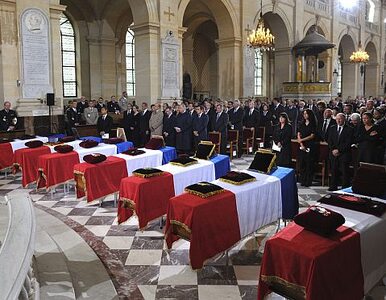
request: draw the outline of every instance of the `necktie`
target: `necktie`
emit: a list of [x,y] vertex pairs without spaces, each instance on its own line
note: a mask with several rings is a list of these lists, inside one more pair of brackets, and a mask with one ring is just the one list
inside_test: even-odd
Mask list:
[[220,116],[220,113],[217,114],[216,122],[217,122]]
[[338,137],[340,137],[342,129],[342,127],[340,126],[338,126]]
[[322,133],[325,133],[327,128],[327,119],[325,119],[324,122],[322,131],[324,132]]
[[251,110],[250,109],[249,116],[251,116],[253,111]]

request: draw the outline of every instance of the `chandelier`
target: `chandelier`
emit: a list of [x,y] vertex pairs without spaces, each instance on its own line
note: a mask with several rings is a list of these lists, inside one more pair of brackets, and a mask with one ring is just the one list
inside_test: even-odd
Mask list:
[[357,51],[353,52],[351,56],[350,57],[350,62],[353,63],[362,63],[364,64],[368,62],[370,57],[369,58],[369,54],[364,50],[362,50],[361,42],[360,44],[359,42],[359,46]]
[[261,5],[260,16],[257,29],[252,31],[247,38],[247,42],[249,47],[252,48],[257,49],[261,51],[274,51],[274,42],[275,38],[270,31],[270,29],[265,27],[263,18],[262,9],[262,0],[261,1]]

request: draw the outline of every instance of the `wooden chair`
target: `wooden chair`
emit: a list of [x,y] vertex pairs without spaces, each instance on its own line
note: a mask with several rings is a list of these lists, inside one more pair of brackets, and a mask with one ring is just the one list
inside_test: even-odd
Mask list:
[[216,146],[215,148],[217,153],[220,153],[221,145],[221,133],[219,132],[209,132],[209,140]]
[[227,148],[229,145],[230,153],[230,158],[232,161],[233,157],[233,153],[236,148],[237,154],[239,150],[238,148],[239,134],[238,130],[228,130],[227,144]]
[[243,131],[243,152],[245,149],[245,153],[248,154],[250,153],[250,149],[253,151],[251,151],[253,154],[255,135],[255,128],[245,128]]
[[[262,148],[264,147],[265,139],[265,127],[258,127],[255,135],[256,137],[255,142],[256,148]],[[262,147],[260,146],[261,144],[263,145]]]
[[318,161],[316,166],[317,170],[316,169],[315,175],[320,175],[321,177],[321,181],[323,187],[325,184],[325,180],[327,173],[327,166],[328,162],[329,150],[328,144],[324,142],[320,142],[319,145],[319,154]]

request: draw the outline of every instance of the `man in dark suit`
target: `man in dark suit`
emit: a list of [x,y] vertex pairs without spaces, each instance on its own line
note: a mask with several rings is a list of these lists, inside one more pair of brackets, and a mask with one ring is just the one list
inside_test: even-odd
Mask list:
[[142,105],[142,110],[140,118],[140,122],[139,126],[140,130],[139,134],[140,136],[140,146],[142,147],[149,141],[150,137],[150,130],[149,123],[151,115],[151,111],[149,110],[148,109],[148,104],[145,102],[143,102]]
[[68,108],[66,112],[67,126],[66,130],[68,135],[73,135],[72,128],[73,128],[79,125],[80,121],[80,116],[77,111],[77,101],[75,100],[73,100],[70,107]]
[[179,154],[189,154],[191,150],[192,142],[192,118],[190,114],[187,110],[185,104],[180,104],[178,109],[179,113],[177,114],[174,128],[176,132],[176,148]]
[[107,110],[106,108],[102,108],[101,111],[101,115],[98,119],[97,124],[97,128],[98,132],[102,137],[104,134],[108,134],[110,133],[113,126],[113,121],[112,117],[107,114]]
[[254,128],[255,130],[255,135],[257,134],[257,130],[259,126],[260,122],[260,114],[258,110],[256,109],[255,108],[255,101],[251,99],[248,104],[248,111],[246,111],[244,116],[243,125],[246,128]]
[[299,112],[297,108],[292,100],[288,99],[287,101],[287,105],[285,109],[292,127],[292,137],[294,138],[296,137],[297,129],[297,125]]
[[123,113],[122,126],[123,127],[125,132],[126,138],[128,141],[132,141],[132,131],[134,128],[134,119],[132,111],[132,106],[129,102],[127,105],[127,110]]
[[280,99],[276,98],[274,98],[273,101],[273,106],[272,110],[273,114],[272,113],[273,122],[272,120],[273,126],[278,125],[279,121],[280,114],[284,112],[285,112],[285,110],[284,106],[280,103]]
[[208,116],[209,120],[207,128],[208,133],[214,130],[214,125],[216,117],[216,113],[215,108],[214,109],[209,101],[204,101],[204,105],[205,111],[204,109],[204,114]]
[[223,105],[221,104],[217,104],[216,109],[215,121],[214,124],[213,131],[222,133],[221,134],[221,138],[220,153],[222,154],[226,154],[227,138],[227,126],[229,121],[229,117],[227,113],[223,112]]
[[334,191],[338,189],[339,174],[343,175],[342,176],[342,184],[343,188],[349,187],[350,183],[349,166],[352,158],[351,155],[351,148],[353,137],[353,129],[349,126],[345,124],[346,122],[344,114],[339,113],[336,118],[337,124],[331,127],[328,136],[328,141],[330,152],[330,160],[331,172],[332,176],[329,191]]
[[197,149],[197,145],[203,140],[207,140],[208,138],[207,125],[208,127],[209,118],[208,116],[204,114],[204,107],[202,106],[197,106],[195,109],[195,113],[193,116],[192,125],[194,144],[195,149]]
[[163,125],[163,138],[164,136],[166,146],[168,146],[175,147],[176,137],[176,132],[174,128],[175,127],[176,117],[173,113],[173,111],[171,107],[167,107],[164,112]]
[[88,102],[84,96],[81,96],[80,100],[81,101],[77,102],[77,110],[78,114],[80,114],[82,116],[84,112],[85,108],[87,108],[89,106]]
[[318,125],[318,136],[321,142],[322,140],[323,142],[328,140],[328,135],[329,131],[332,126],[336,125],[336,121],[333,119],[332,118],[332,110],[328,108],[324,110],[323,118],[321,122],[318,122],[317,127]]
[[5,101],[4,104],[4,109],[0,111],[0,131],[11,131],[16,129],[17,120],[17,116],[16,111],[12,110],[11,108],[11,104],[9,101]]
[[240,101],[236,99],[233,103],[233,107],[228,113],[229,117],[230,129],[239,131],[238,152],[238,157],[241,157],[242,152],[243,134],[243,126],[244,112],[242,108],[240,106]]

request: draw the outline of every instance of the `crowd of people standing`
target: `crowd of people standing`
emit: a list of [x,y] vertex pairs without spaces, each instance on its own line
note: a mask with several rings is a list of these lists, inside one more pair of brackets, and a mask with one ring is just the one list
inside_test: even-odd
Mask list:
[[[384,99],[355,99],[349,98],[343,101],[340,97],[327,102],[315,99],[307,101],[275,98],[271,99],[250,99],[229,101],[206,99],[201,102],[191,101],[174,102],[170,105],[166,103],[155,103],[149,107],[147,102],[141,103],[141,107],[129,101],[124,92],[118,101],[114,95],[106,102],[101,98],[89,102],[83,97],[71,104],[66,113],[68,128],[75,126],[82,121],[90,125],[96,125],[100,134],[109,133],[114,125],[110,114],[122,114],[120,126],[124,128],[127,139],[132,141],[136,147],[143,147],[152,135],[163,136],[167,145],[176,147],[178,152],[189,154],[193,153],[198,143],[209,138],[209,132],[221,132],[221,154],[227,153],[227,136],[230,129],[239,131],[238,158],[242,155],[243,132],[245,128],[254,128],[256,133],[259,127],[265,127],[265,148],[273,147],[277,154],[277,162],[279,166],[290,167],[292,154],[291,141],[296,140],[298,144],[299,178],[302,185],[310,186],[313,182],[315,165],[318,159],[320,142],[329,144],[329,164],[332,175],[330,189],[335,190],[338,185],[338,178],[342,177],[341,186],[349,186],[351,177],[348,167],[354,163],[364,162],[384,164],[386,132],[386,122],[385,117],[386,107]],[[358,161],[354,162],[351,153],[356,147],[358,152]]]

